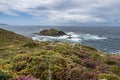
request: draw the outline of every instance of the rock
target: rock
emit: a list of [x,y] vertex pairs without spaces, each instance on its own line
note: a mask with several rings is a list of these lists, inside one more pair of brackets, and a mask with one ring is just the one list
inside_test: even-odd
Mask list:
[[53,28],[49,30],[44,30],[38,33],[35,34],[37,34],[45,36],[61,36],[66,35],[66,33],[62,31],[57,30]]

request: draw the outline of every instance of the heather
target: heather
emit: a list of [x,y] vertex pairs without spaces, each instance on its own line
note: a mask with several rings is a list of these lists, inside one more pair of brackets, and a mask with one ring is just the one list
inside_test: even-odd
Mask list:
[[101,79],[112,80],[120,80],[120,55],[118,54],[110,54],[99,51],[94,48],[87,46],[82,45],[80,44],[76,44],[68,42],[61,42],[57,41],[51,42],[44,42],[34,41],[32,40],[17,34],[16,34],[13,32],[1,29],[0,30],[0,78],[3,80],[10,80],[8,79],[17,80],[97,80]]

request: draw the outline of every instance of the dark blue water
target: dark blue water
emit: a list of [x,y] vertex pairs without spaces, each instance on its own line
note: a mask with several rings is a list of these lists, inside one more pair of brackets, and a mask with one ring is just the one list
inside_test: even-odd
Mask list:
[[56,28],[60,30],[65,31],[65,32],[73,37],[72,39],[68,39],[67,36],[56,37],[42,36],[37,35],[33,34],[33,33],[41,31],[41,30],[53,28],[53,27],[49,26],[3,26],[1,27],[15,32],[22,35],[33,38],[34,40],[47,41],[57,40],[64,41],[69,41],[75,43],[80,43],[86,45],[91,46],[99,50],[110,53],[119,53],[120,55],[120,27],[63,27],[65,26],[59,27],[55,27]]
[[87,33],[95,35],[104,36],[108,38],[106,39],[98,40],[94,40],[82,41],[82,44],[88,45],[96,48],[99,50],[104,51],[110,53],[120,53],[120,27],[71,27],[67,28],[69,27],[66,28],[62,27],[62,30],[72,31],[71,30],[74,32],[83,33],[87,34]]

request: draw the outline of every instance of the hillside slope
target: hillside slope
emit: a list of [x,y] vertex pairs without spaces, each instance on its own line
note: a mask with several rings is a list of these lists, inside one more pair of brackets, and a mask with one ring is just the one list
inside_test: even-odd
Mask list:
[[35,80],[81,80],[97,80],[101,79],[112,80],[120,80],[120,55],[116,55],[108,54],[98,51],[95,49],[87,46],[83,46],[83,45],[64,42],[39,42],[33,41],[22,36],[16,34],[12,32],[1,29],[0,30],[0,78],[2,78],[5,80],[13,79],[18,80],[22,79],[23,80],[30,80],[28,79]]
[[25,41],[25,43],[30,41],[31,40],[24,37],[13,32],[2,29],[0,29],[0,44],[8,44],[6,45],[14,43],[19,44],[24,43]]

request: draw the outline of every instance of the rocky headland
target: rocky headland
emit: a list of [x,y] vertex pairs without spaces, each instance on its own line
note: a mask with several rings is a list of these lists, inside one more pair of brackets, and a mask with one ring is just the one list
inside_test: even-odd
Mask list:
[[52,28],[48,30],[39,31],[41,32],[35,33],[37,34],[45,36],[61,36],[66,35],[66,33],[62,31],[60,31],[54,28]]

